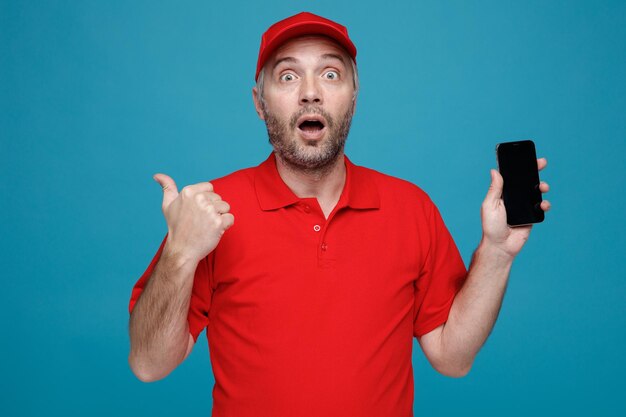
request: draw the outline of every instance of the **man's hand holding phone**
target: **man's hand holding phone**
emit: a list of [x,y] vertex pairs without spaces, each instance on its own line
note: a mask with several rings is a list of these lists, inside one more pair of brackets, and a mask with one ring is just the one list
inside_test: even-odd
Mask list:
[[[491,247],[496,248],[505,256],[513,258],[519,253],[529,236],[533,224],[527,224],[519,226],[510,226],[507,222],[507,211],[503,197],[504,178],[498,170],[491,169],[491,183],[489,189],[481,207],[481,216],[483,231],[481,245],[487,245]],[[550,201],[544,200],[537,204],[536,210],[541,210],[541,214],[540,218],[543,219],[543,213],[550,209]],[[547,165],[547,161],[544,157],[536,159],[537,168],[537,172],[543,170]],[[549,185],[542,181],[538,183],[538,188],[541,194],[545,193],[549,191]],[[504,169],[499,162],[500,170]],[[511,213],[512,206],[509,210]]]

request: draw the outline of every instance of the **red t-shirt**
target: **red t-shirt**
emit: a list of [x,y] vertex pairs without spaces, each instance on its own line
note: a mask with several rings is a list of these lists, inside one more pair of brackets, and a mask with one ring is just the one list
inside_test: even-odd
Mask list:
[[[336,207],[326,220],[316,198],[298,198],[279,177],[273,152],[263,163],[211,181],[215,190],[231,207],[236,222],[224,235],[215,250],[199,263],[195,275],[188,320],[194,340],[206,328],[215,383],[213,391],[213,416],[261,417],[354,416],[390,417],[411,416],[413,403],[412,337],[425,334],[446,322],[454,296],[461,287],[467,272],[461,257],[436,207],[422,190],[409,182],[355,165],[346,157],[346,183]],[[129,307],[131,311],[161,254],[167,234],[155,257],[133,289]]]

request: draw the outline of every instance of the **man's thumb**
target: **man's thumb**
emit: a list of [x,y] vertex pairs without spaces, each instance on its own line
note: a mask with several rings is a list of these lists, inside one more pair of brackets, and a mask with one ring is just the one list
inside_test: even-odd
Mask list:
[[503,179],[500,173],[496,169],[491,169],[491,183],[487,194],[486,199],[494,202],[501,198],[502,194],[503,184]]
[[153,179],[162,187],[163,191],[163,208],[168,207],[171,202],[178,196],[178,192],[176,184],[172,178],[165,174],[158,173],[153,176]]

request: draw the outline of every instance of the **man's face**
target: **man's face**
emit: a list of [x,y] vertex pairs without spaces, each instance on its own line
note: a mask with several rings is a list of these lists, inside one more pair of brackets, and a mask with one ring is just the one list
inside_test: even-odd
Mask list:
[[350,126],[355,107],[355,101],[352,68],[349,56],[345,50],[328,38],[307,36],[293,39],[282,45],[265,64],[264,71],[263,104],[259,98],[259,93],[255,86],[253,94],[258,114],[266,123],[270,142],[281,159],[296,169],[318,170],[328,166],[337,159],[343,150]]

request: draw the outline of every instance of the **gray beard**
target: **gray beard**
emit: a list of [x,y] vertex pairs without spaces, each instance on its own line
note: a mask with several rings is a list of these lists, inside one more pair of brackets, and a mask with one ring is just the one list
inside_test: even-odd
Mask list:
[[[263,112],[268,133],[269,141],[278,157],[292,170],[319,176],[324,174],[332,168],[343,152],[349,131],[353,114],[351,106],[338,122],[334,120],[332,116],[319,107],[309,106],[303,108],[291,117],[288,124],[276,117],[264,107]],[[300,144],[297,139],[289,136],[291,132],[295,132],[297,120],[304,114],[319,114],[327,120],[327,138],[322,142],[316,142],[306,145]]]

